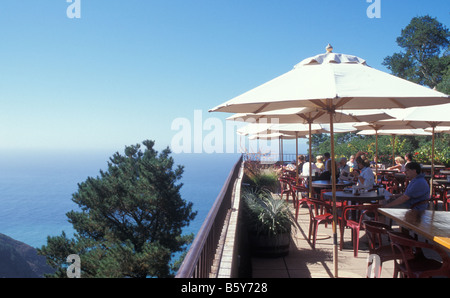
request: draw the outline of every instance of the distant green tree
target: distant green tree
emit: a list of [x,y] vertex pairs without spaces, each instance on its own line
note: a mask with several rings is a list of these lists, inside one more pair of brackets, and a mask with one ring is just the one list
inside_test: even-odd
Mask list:
[[182,199],[179,192],[182,184],[176,184],[181,178],[184,167],[178,166],[174,169],[174,161],[168,148],[159,153],[153,149],[154,141],[143,141],[146,148],[143,153],[138,145],[125,147],[124,155],[117,153],[110,158],[107,172],[100,171],[100,176],[96,178],[88,177],[85,182],[78,184],[78,192],[74,194],[72,200],[80,207],[80,211],[67,212],[67,216],[76,231],[75,239],[68,239],[64,232],[59,236],[47,238],[47,245],[38,250],[40,254],[46,256],[49,264],[57,271],[52,277],[66,277],[66,257],[71,254],[79,254],[81,261],[81,277],[170,277],[174,274],[170,264],[174,253],[186,251],[186,246],[192,241],[193,235],[182,235],[182,229],[197,215],[192,210],[192,203],[188,203]]
[[450,34],[449,30],[434,18],[428,16],[417,17],[413,18],[408,26],[401,31],[401,35],[397,39],[397,43],[404,51],[394,54],[385,58],[383,64],[395,75],[413,82],[433,88],[439,85],[440,89],[444,87],[442,84],[444,77],[447,83],[443,82],[448,86],[450,61],[449,51],[450,39],[449,41]]
[[[447,68],[447,69],[442,78],[442,80],[437,86],[437,90],[446,94],[450,94],[450,64]],[[449,50],[446,52],[449,53],[450,51],[450,47]]]

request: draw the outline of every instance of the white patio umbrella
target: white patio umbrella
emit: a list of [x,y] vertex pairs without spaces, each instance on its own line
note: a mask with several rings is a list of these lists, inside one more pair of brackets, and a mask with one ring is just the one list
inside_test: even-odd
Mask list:
[[[394,161],[395,149],[395,142],[396,136],[401,135],[418,135],[429,136],[432,134],[422,129],[410,129],[404,128],[406,129],[392,129],[374,130],[376,129],[370,130],[363,130],[358,132],[357,134],[360,135],[374,135],[378,136],[381,135],[385,135],[392,136],[393,152],[393,159]],[[377,147],[379,146],[376,146],[376,151],[378,150]],[[395,166],[395,162],[393,161],[393,162]]]
[[[393,152],[392,154],[393,158],[393,165],[395,165],[395,144],[396,136],[401,135],[421,135],[428,136],[432,135],[431,133],[426,131],[423,129],[386,129],[382,130],[363,130],[357,133],[357,134],[364,135],[387,135],[392,136],[392,140]],[[430,193],[432,190],[432,181],[430,184]]]
[[450,133],[450,126],[439,126],[439,125],[433,128],[431,126],[430,128],[426,128],[425,131],[432,132],[433,132],[433,129],[435,133]]
[[264,139],[266,140],[277,139],[281,137],[282,137],[285,139],[296,139],[297,137],[295,134],[291,135],[283,133],[271,133],[267,134],[260,134],[250,135],[249,138],[251,140]]
[[[306,59],[298,64],[290,71],[249,91],[211,109],[212,112],[249,113],[259,113],[276,109],[307,107],[317,108],[329,114],[330,119],[331,153],[332,162],[334,165],[334,146],[333,117],[337,109],[357,109],[402,108],[450,103],[450,97],[444,94],[388,74],[367,66],[365,60],[355,56],[332,53],[332,46],[327,46],[327,53]],[[334,275],[338,276],[337,260],[338,255],[336,230],[337,220],[335,204],[336,196],[335,166],[332,169],[333,214],[335,219],[333,225]]]
[[416,125],[421,125],[421,128],[431,128],[432,132],[432,140],[431,163],[431,171],[430,190],[430,194],[432,193],[432,189],[434,173],[434,169],[435,141],[435,137],[436,127],[441,126],[450,126],[450,104],[446,104],[442,105],[434,106],[418,107],[414,107],[407,109],[404,111],[392,111],[391,114],[404,121],[410,122]]
[[[312,156],[312,134],[319,133],[328,133],[331,131],[324,131],[324,126],[321,130],[317,130],[312,125],[330,123],[330,119],[328,114],[324,110],[316,108],[288,108],[286,109],[276,110],[259,113],[239,113],[227,118],[227,120],[240,121],[265,121],[262,123],[280,123],[280,125],[274,125],[272,128],[276,127],[275,131],[287,132],[294,131],[302,133],[306,127],[301,125],[309,124],[309,156]],[[335,111],[333,123],[350,123],[366,121],[376,121],[384,119],[391,119],[393,117],[380,110],[348,110],[344,111]],[[339,131],[335,124],[334,131],[335,132],[347,132],[357,130],[350,126],[346,127],[339,127]],[[311,199],[312,191],[312,167],[309,167],[309,196]]]
[[[403,131],[407,134],[416,134],[420,135],[421,131],[416,129],[423,129],[429,126],[426,121],[407,121],[396,118],[384,120],[374,121],[367,123],[357,123],[353,125],[356,129],[365,131],[365,135],[369,135],[368,131],[373,131],[371,134],[376,136],[376,148],[378,148],[378,136],[380,131],[393,130],[398,130]],[[390,114],[399,117],[405,115],[403,111],[408,109],[399,110],[395,109],[386,112]],[[378,152],[378,149],[375,150]],[[394,156],[393,161],[394,163]]]
[[[295,130],[290,129],[286,129],[285,131],[281,131],[276,128],[278,124],[272,124],[272,122],[253,122],[247,118],[246,119],[237,117],[232,120],[237,121],[250,121],[250,123],[245,126],[238,129],[237,132],[238,135],[246,136],[251,135],[273,135],[279,133],[278,139],[279,141],[279,147],[281,155],[280,159],[282,163],[284,162],[283,157],[283,139],[291,139],[284,136],[288,135],[295,136],[295,132],[296,130],[299,136],[303,136],[307,134],[308,130],[308,126],[303,124],[297,124]],[[315,123],[312,127],[314,133],[324,131],[321,125]],[[272,139],[262,137],[261,139]],[[253,137],[252,139],[258,139]]]
[[[267,140],[271,140],[275,139],[279,140],[279,147],[281,154],[281,160],[282,164],[284,163],[283,156],[283,148],[282,141],[285,140],[294,139],[298,139],[298,135],[294,134],[281,133],[279,132],[267,133],[263,133],[249,134],[248,136],[249,140],[262,140],[260,139]],[[296,157],[298,154],[297,152]]]

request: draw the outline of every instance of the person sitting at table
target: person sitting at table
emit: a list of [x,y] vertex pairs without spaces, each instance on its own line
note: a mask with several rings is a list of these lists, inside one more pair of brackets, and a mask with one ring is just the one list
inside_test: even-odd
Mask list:
[[430,188],[428,183],[425,178],[424,174],[422,173],[420,164],[416,162],[411,162],[406,165],[406,170],[405,172],[407,179],[411,179],[404,193],[400,194],[393,195],[391,199],[383,207],[389,208],[392,207],[403,208],[407,208],[417,210],[426,210],[428,207],[429,196],[430,192]]
[[338,178],[341,180],[347,180],[351,179],[350,174],[350,168],[348,164],[347,163],[347,159],[346,157],[342,157],[339,162],[338,167],[338,174],[339,172]]
[[355,165],[355,156],[353,155],[351,155],[349,161],[348,160],[347,164],[349,167],[349,168],[353,169]]
[[395,159],[395,163],[397,164],[393,166],[388,168],[388,170],[397,170],[401,172],[404,172],[405,170],[405,161],[402,157],[398,156]]
[[413,161],[413,155],[410,153],[406,153],[404,157],[405,161],[406,161],[405,164],[405,165]]
[[324,172],[326,171],[330,171],[331,173],[330,161],[331,163],[331,157],[330,153],[327,152],[323,154],[324,160]]
[[360,157],[359,156],[356,160],[359,169],[361,169],[361,172],[355,171],[352,172],[353,176],[356,177],[357,181],[357,186],[364,189],[368,190],[372,189],[374,185],[375,179],[374,173],[370,167],[370,162],[367,160],[365,160]]
[[312,176],[315,176],[316,171],[318,174],[319,170],[314,163],[311,162],[311,160],[315,160],[314,159],[313,155],[311,158],[306,158],[307,161],[303,164],[302,172],[302,176],[308,176],[309,178],[310,166],[312,166]]
[[[325,153],[324,155],[325,159],[325,165],[324,170],[320,175],[318,179],[321,180],[329,180],[331,179],[332,171],[332,161],[329,153]],[[334,161],[335,170],[336,178],[337,179],[339,175],[338,165],[336,161]]]
[[305,156],[303,155],[299,155],[298,158],[298,169],[299,175],[302,175],[303,167],[303,166],[305,162]]
[[323,156],[319,155],[320,156],[317,156],[315,165],[319,172],[323,172],[324,170]]

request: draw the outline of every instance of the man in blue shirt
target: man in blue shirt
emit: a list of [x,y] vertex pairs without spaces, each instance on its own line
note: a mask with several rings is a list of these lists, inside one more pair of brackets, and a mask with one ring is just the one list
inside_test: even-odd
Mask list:
[[405,165],[405,173],[407,177],[410,181],[404,193],[393,196],[394,201],[391,201],[382,207],[401,207],[408,208],[416,210],[426,210],[428,206],[428,202],[430,193],[430,189],[429,185],[424,176],[421,172],[421,165],[415,162],[411,162]]

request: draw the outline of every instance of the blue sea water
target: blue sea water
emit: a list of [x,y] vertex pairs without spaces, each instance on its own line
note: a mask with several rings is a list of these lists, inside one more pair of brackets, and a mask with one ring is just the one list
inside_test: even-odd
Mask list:
[[[94,177],[99,176],[99,169],[106,170],[110,154],[95,152],[37,152],[5,153],[0,154],[0,232],[34,247],[40,247],[47,243],[47,236],[58,236],[64,230],[68,236],[72,236],[74,231],[65,214],[71,210],[78,210],[78,206],[70,200],[78,188],[77,184],[86,180],[89,176]],[[185,229],[185,233],[197,233],[221,189],[229,173],[239,156],[235,154],[172,154],[176,165],[184,165],[181,193],[183,199],[194,203],[194,210],[199,211],[196,219]]]

